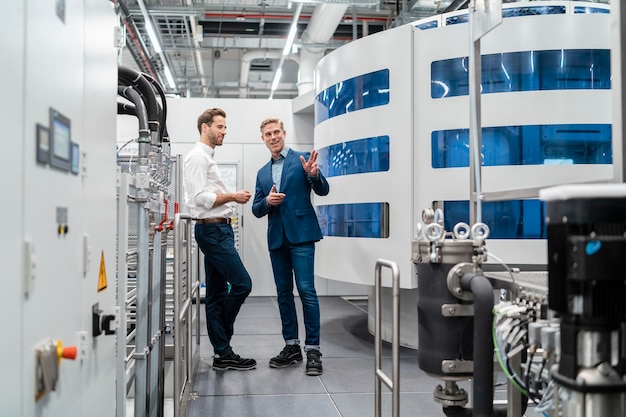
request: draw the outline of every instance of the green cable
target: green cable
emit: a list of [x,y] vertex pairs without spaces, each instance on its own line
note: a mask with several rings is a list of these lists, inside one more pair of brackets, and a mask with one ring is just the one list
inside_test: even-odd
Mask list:
[[496,333],[496,313],[494,308],[494,316],[492,329],[492,333],[493,341],[495,349],[496,356],[501,367],[503,371],[507,377],[518,390],[524,395],[529,396],[528,392],[520,385],[512,374],[508,371],[508,367],[504,364],[503,360],[500,355],[499,346],[497,342]]

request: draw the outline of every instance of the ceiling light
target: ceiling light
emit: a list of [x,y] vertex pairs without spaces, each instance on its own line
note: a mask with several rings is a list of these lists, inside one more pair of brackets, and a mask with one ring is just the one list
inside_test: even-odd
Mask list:
[[177,87],[171,71],[167,62],[167,58],[162,49],[159,38],[157,34],[154,29],[152,21],[146,8],[143,0],[138,0],[139,5],[144,19],[146,31],[151,44],[157,54],[160,56],[163,67],[163,71],[165,75],[166,80],[168,84],[171,89],[176,89]]
[[303,3],[298,3],[297,9],[294,14],[294,16],[285,45],[282,53],[284,57],[289,54],[297,32],[297,26],[299,18],[302,8]]
[[292,23],[290,29],[285,45],[283,49],[281,58],[278,65],[272,85],[270,90],[269,99],[273,99],[274,92],[278,86],[280,79],[282,75],[282,66],[284,62],[285,58],[291,51],[294,44],[295,37],[297,32],[297,26],[299,19],[300,14],[302,9],[303,3],[298,3],[296,10],[293,17]]
[[150,20],[145,20],[146,31],[151,44],[153,47],[156,53],[160,54],[162,53],[162,49],[156,33]]
[[176,84],[170,69],[165,63],[164,66],[164,71],[166,78],[167,81],[171,89],[176,89]]
[[282,75],[282,68],[279,68],[276,72],[271,88],[272,94],[273,97],[273,93],[277,88],[279,83]]

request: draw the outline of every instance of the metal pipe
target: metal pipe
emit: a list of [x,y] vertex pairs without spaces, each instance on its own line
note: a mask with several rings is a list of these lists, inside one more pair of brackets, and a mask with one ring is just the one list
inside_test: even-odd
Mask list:
[[136,62],[140,61],[148,72],[153,76],[156,72],[154,65],[149,56],[145,43],[140,35],[138,30],[134,22],[131,18],[131,12],[125,2],[125,0],[113,0],[113,3],[116,4],[116,12],[121,15],[122,21],[127,31],[127,36],[129,39],[135,46],[137,53],[133,53],[133,48],[129,48]]
[[[175,213],[174,218],[174,287],[173,291],[174,305],[174,359],[173,363],[174,385],[174,416],[180,416],[181,399],[184,387],[181,378],[181,368],[182,346],[183,336],[181,328],[182,319],[181,312],[181,304],[182,298],[180,292],[182,282],[183,270],[182,264],[184,257],[182,248],[184,239],[189,239],[191,226],[191,218],[190,214]],[[189,338],[185,337],[185,344],[189,345]],[[190,297],[189,290],[186,295],[187,297],[186,303]],[[186,222],[186,228],[182,228],[182,222]],[[189,257],[189,249],[184,253]],[[187,326],[187,334],[191,333]],[[190,258],[186,258],[187,264]],[[190,356],[186,360],[191,361]],[[189,246],[188,240],[185,245]]]
[[[387,387],[391,389],[392,393],[392,417],[399,417],[400,382],[399,361],[399,268],[394,262],[381,259],[376,261],[375,272],[375,417],[381,417],[381,382],[384,382]],[[381,361],[382,351],[381,310],[381,270],[382,266],[390,267],[392,274],[392,374],[391,379],[382,372]]]
[[[116,347],[116,354],[119,359],[126,355],[127,338],[120,336],[127,332],[126,312],[127,308],[126,302],[128,278],[128,267],[126,261],[126,254],[128,250],[128,228],[129,206],[126,198],[129,193],[129,181],[130,175],[121,173],[119,177],[119,183],[117,207],[117,234],[118,238],[117,247],[117,262],[118,266],[117,277],[117,305],[120,309],[119,320],[119,329],[117,330]],[[122,382],[127,380],[126,375],[127,370],[125,362],[117,360],[116,363],[116,404],[126,404],[126,385]],[[116,417],[125,417],[125,407],[116,407]]]
[[[186,222],[186,255],[187,275],[186,273],[187,281],[187,298],[185,302],[186,305],[190,306],[193,295],[194,288],[198,288],[200,287],[192,284],[192,279],[193,277],[190,268],[192,252],[191,253],[192,237],[191,229],[192,225],[190,220]],[[192,326],[192,313],[191,308],[187,307],[186,324],[185,328],[187,332],[186,335],[185,343],[187,350],[187,380],[191,382],[191,376],[193,375],[192,346],[193,335],[191,330]]]
[[334,4],[326,3],[317,5],[306,28],[301,37],[302,49],[300,52],[300,62],[298,78],[298,94],[301,95],[309,91],[314,89],[314,76],[315,66],[324,55],[324,47],[315,45],[323,45],[330,40],[337,27],[342,20],[348,6],[347,4]]
[[474,297],[475,308],[474,327],[474,374],[472,388],[473,417],[493,417],[493,355],[494,347],[491,333],[492,323],[492,311],[494,303],[493,288],[486,277],[471,273],[463,275],[460,282],[462,290],[471,291]]
[[156,79],[151,76],[147,74],[141,74],[152,86],[155,93],[159,95],[161,105],[157,101],[157,111],[159,126],[158,135],[159,143],[161,143],[166,136],[167,104],[165,93],[162,86]]
[[191,303],[190,299],[186,298],[183,304],[183,305],[180,310],[178,320],[181,322],[185,320],[189,307],[191,304]]
[[480,93],[481,77],[481,44],[480,39],[474,39],[475,15],[475,0],[472,0],[469,9],[469,89],[470,111],[469,136],[470,150],[470,224],[474,224],[482,222],[482,200],[481,157],[482,138],[481,135],[481,97]]
[[[139,141],[148,140],[150,134],[149,129],[148,116],[145,104],[140,95],[132,86],[118,86],[118,95],[122,96],[130,101],[134,104],[134,111],[139,123]],[[119,109],[119,105],[124,103],[118,103],[118,114],[120,114]]]
[[147,357],[149,352],[148,347],[148,314],[149,310],[148,299],[148,286],[150,275],[149,271],[150,267],[149,254],[149,222],[148,209],[143,205],[137,205],[137,246],[138,250],[137,283],[136,330],[137,328],[136,347],[137,350],[135,372],[135,416],[146,416],[147,374],[148,376]]
[[196,278],[197,285],[196,292],[196,318],[197,316],[196,325],[196,344],[199,348],[200,342],[200,316],[201,312],[200,305],[201,304],[200,299],[200,282],[198,281],[199,275],[199,257],[200,252],[198,249],[196,252],[197,256],[194,257],[194,261],[195,265],[194,270],[194,275]]
[[137,113],[136,106],[128,103],[117,102],[117,114],[120,115],[128,115],[137,116]]
[[123,66],[118,66],[118,83],[124,85],[129,85],[137,88],[145,104],[148,116],[148,123],[150,131],[157,137],[159,130],[159,112],[157,100],[152,85],[143,74],[130,68]]
[[173,372],[173,383],[174,387],[173,391],[174,411],[174,415],[178,417],[180,410],[181,385],[179,373],[181,349],[180,342],[181,331],[178,320],[180,308],[180,294],[181,264],[180,254],[181,254],[182,239],[180,231],[181,217],[180,212],[174,216],[174,274],[173,278],[174,284],[173,292],[174,306],[174,349]]

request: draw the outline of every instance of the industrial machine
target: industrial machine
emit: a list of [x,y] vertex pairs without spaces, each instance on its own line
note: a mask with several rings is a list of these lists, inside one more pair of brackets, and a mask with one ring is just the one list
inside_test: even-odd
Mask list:
[[[121,66],[118,72],[118,115],[135,117],[137,124],[137,137],[118,148],[118,302],[122,309],[121,328],[125,329],[125,337],[118,337],[117,350],[119,359],[116,363],[118,382],[116,396],[118,404],[124,404],[131,398],[135,416],[163,416],[165,397],[173,399],[175,415],[179,416],[183,394],[191,377],[193,355],[191,338],[192,314],[192,300],[199,309],[199,286],[196,253],[191,231],[191,218],[179,212],[179,203],[182,199],[182,156],[170,156],[170,144],[166,125],[167,102],[161,85],[149,75]],[[117,417],[124,417],[125,411],[118,409]]]
[[[436,387],[434,397],[447,416],[523,416],[530,402],[534,404],[533,412],[548,417],[626,416],[625,377],[624,274],[620,273],[620,255],[626,250],[626,184],[559,185],[526,191],[526,200],[538,197],[542,203],[534,205],[535,219],[531,219],[524,201],[519,201],[519,216],[510,216],[511,211],[500,210],[500,216],[488,215],[494,231],[482,222],[482,165],[488,166],[491,153],[504,145],[501,134],[491,150],[480,138],[489,131],[481,129],[480,96],[492,88],[471,52],[469,62],[470,128],[468,154],[458,153],[470,161],[470,200],[460,211],[455,201],[440,201],[424,211],[413,244],[413,262],[417,265],[418,291],[418,357],[420,369],[445,383]],[[507,224],[512,225],[522,239],[547,237],[547,272],[535,272],[507,265],[487,250],[487,239],[491,232],[500,237]],[[522,164],[548,164],[550,151],[566,163],[578,164],[566,148],[541,145],[541,160]],[[497,384],[494,377],[494,359],[499,365],[495,375],[501,372],[507,379],[507,406],[493,403]],[[471,30],[477,12],[472,8],[469,19],[475,57],[480,55],[480,33]],[[467,408],[468,394],[456,383],[463,380],[471,381],[472,407]],[[494,202],[507,201],[514,194],[505,191],[487,196]],[[496,21],[488,12],[497,2],[472,2],[490,5],[483,17]],[[502,265],[494,273],[490,257]],[[532,282],[527,279],[534,274],[544,279]],[[576,154],[591,155],[593,150],[588,148]],[[470,224],[457,220],[469,214]],[[524,234],[530,228],[535,229],[534,236]],[[576,144],[572,137],[562,143]],[[454,220],[444,219],[446,211]]]
[[566,186],[543,190],[541,196],[547,203],[549,278],[549,308],[559,315],[560,355],[550,373],[546,396],[550,395],[549,400],[555,415],[576,417],[591,416],[622,416],[626,414],[626,309],[624,302],[626,287],[626,275],[623,271],[621,257],[626,251],[626,184],[612,185]]
[[[623,303],[626,278],[620,268],[621,256],[626,250],[626,184],[595,184],[558,186],[542,190],[540,196],[546,203],[546,224],[548,232],[548,282],[528,282],[521,271],[506,269],[504,275],[485,271],[484,264],[489,258],[487,247],[488,228],[480,223],[470,226],[459,222],[451,233],[444,229],[441,211],[426,210],[413,247],[418,270],[419,367],[430,375],[445,382],[435,388],[434,397],[447,416],[521,416],[529,401],[534,404],[534,410],[550,417],[626,416],[625,320]],[[507,408],[494,406],[493,352],[501,372],[507,377],[509,394]],[[472,409],[465,408],[469,395],[456,382],[471,379]],[[510,393],[514,393],[522,399],[516,401]]]
[[[428,209],[424,211],[413,252],[418,272],[418,359],[420,368],[432,376],[445,382],[444,386],[438,385],[434,393],[435,400],[441,403],[446,416],[483,416],[506,415],[506,408],[493,409],[493,350],[494,344],[491,334],[494,293],[492,285],[483,273],[482,265],[487,259],[485,242],[490,230],[485,224],[477,223],[471,227],[464,223],[457,224],[452,232],[447,232],[443,225],[443,211]],[[472,378],[473,409],[464,408],[468,401],[468,391],[459,387],[456,382]]]

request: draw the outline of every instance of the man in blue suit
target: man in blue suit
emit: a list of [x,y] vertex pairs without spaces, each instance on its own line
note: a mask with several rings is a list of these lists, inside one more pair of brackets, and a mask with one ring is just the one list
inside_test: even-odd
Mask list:
[[271,160],[257,172],[256,189],[252,209],[254,215],[259,218],[268,214],[268,243],[282,325],[282,334],[285,341],[285,346],[278,356],[271,358],[269,365],[274,368],[281,368],[300,363],[303,359],[298,334],[298,323],[293,293],[294,278],[302,304],[306,334],[304,349],[307,355],[306,374],[314,376],[323,373],[320,348],[320,315],[318,299],[314,284],[314,264],[315,242],[323,238],[311,200],[311,189],[318,195],[323,196],[329,194],[329,184],[320,172],[317,162],[317,152],[297,152],[285,146],[285,132],[283,122],[275,118],[263,120],[260,127],[263,141],[271,152]]

